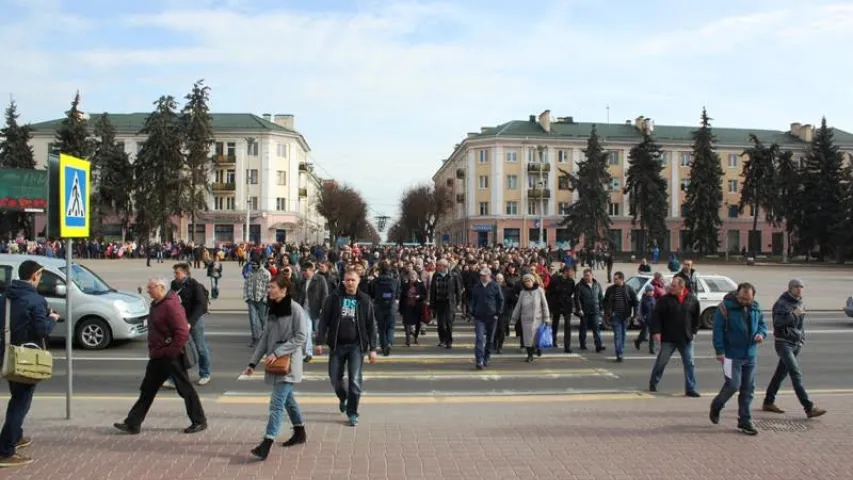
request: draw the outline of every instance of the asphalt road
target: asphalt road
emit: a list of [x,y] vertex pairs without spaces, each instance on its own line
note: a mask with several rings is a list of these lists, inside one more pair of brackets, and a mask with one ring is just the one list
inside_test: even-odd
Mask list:
[[[495,355],[488,370],[476,371],[473,367],[473,326],[457,318],[454,349],[436,349],[437,337],[435,327],[431,326],[419,346],[403,347],[403,332],[398,329],[395,348],[390,357],[379,357],[376,363],[365,367],[365,395],[474,395],[610,392],[629,392],[647,389],[653,358],[646,350],[636,351],[632,342],[638,332],[630,331],[625,360],[621,365],[615,362],[611,332],[603,333],[607,351],[597,354],[592,350],[582,352],[577,348],[576,323],[573,332],[574,355],[562,354],[562,348],[548,351],[534,364],[526,364],[515,337],[509,337],[503,355]],[[267,395],[269,391],[261,376],[246,378],[240,375],[251,355],[246,315],[230,314],[211,314],[206,318],[207,341],[212,357],[212,382],[198,390],[205,395]],[[852,389],[850,373],[850,343],[853,338],[853,322],[843,315],[812,313],[809,319],[807,343],[801,357],[807,388],[817,390]],[[102,351],[74,351],[74,390],[79,395],[124,395],[137,393],[144,372],[147,351],[144,339],[123,343]],[[708,331],[702,331],[696,343],[696,369],[700,392],[710,393],[718,389],[722,380],[720,363],[715,360]],[[297,389],[302,394],[331,394],[327,373],[327,361],[324,355],[306,366],[304,382]],[[39,392],[58,394],[65,393],[65,352],[61,342],[51,347],[56,356],[55,377],[39,386]],[[661,394],[683,394],[683,378],[680,360],[676,352],[659,387]],[[761,347],[757,385],[759,393],[766,387],[777,362],[771,341]],[[587,346],[594,346],[590,337]]]

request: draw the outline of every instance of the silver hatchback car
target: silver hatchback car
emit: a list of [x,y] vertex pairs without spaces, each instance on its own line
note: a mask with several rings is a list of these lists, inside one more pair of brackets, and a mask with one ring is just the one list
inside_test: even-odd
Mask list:
[[7,285],[13,280],[18,279],[18,267],[26,260],[34,260],[44,267],[44,272],[37,288],[38,293],[47,299],[49,307],[60,314],[59,322],[53,332],[52,337],[65,338],[67,328],[66,295],[72,295],[72,315],[74,338],[76,345],[84,349],[96,350],[106,348],[115,340],[127,340],[147,335],[148,326],[149,304],[139,294],[119,291],[112,288],[96,274],[83,265],[72,263],[72,285],[66,284],[66,261],[62,259],[39,256],[11,254],[0,254],[0,293],[4,292]]

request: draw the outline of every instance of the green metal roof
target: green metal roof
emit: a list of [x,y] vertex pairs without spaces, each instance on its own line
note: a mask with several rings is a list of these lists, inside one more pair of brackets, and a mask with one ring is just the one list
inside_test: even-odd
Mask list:
[[[299,135],[299,133],[253,114],[245,113],[211,113],[212,121],[214,130],[225,131],[249,132],[266,131]],[[151,113],[109,114],[109,118],[119,134],[137,134],[143,127],[145,120]],[[48,121],[32,124],[33,132],[53,132],[57,130],[63,119],[57,119]],[[89,120],[89,125],[91,129],[95,122],[102,114],[92,114]]]
[[[491,137],[512,137],[561,138],[585,140],[589,137],[593,123],[558,121],[551,121],[551,132],[547,133],[535,120],[515,120],[493,127],[486,127],[483,132],[470,136],[466,140]],[[781,146],[804,146],[805,142],[786,131],[726,128],[712,127],[719,145],[748,146],[750,134],[754,134],[765,144],[777,143]],[[623,142],[636,143],[642,140],[642,133],[633,124],[629,125],[624,124],[596,124],[597,131],[603,142]],[[699,126],[679,126],[655,125],[653,135],[660,142],[676,142],[691,143],[693,133]],[[833,128],[836,143],[853,146],[853,134]]]

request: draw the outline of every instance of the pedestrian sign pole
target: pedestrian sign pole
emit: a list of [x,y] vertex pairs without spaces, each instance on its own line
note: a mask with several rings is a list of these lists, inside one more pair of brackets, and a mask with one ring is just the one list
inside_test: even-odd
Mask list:
[[59,234],[65,241],[66,265],[65,273],[66,279],[66,379],[66,418],[71,419],[71,406],[73,395],[73,364],[72,349],[74,333],[72,306],[72,289],[74,288],[72,259],[73,243],[73,238],[88,238],[90,234],[90,201],[91,193],[90,162],[79,158],[60,153],[58,165],[58,200]]

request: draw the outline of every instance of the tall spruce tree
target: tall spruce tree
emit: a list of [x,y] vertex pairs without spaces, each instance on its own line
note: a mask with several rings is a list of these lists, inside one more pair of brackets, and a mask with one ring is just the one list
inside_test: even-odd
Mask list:
[[[16,103],[12,100],[5,111],[5,125],[0,131],[0,168],[32,169],[36,167],[33,151],[29,143],[32,137],[32,128],[28,125],[22,125],[18,123],[19,116]],[[33,224],[33,215],[22,212],[9,211],[0,213],[0,234],[6,235],[10,234],[14,235],[20,231],[28,232]]]
[[716,141],[706,109],[703,107],[700,128],[692,133],[693,139],[693,152],[690,173],[690,181],[686,190],[686,200],[685,225],[691,236],[691,242],[701,255],[716,254],[720,246],[719,233],[722,223],[719,212],[722,205],[723,197],[722,183],[723,173],[719,155],[715,151],[714,145]]
[[569,231],[571,244],[576,244],[582,235],[586,249],[609,243],[609,233],[611,222],[608,210],[610,197],[608,189],[612,183],[612,177],[608,169],[608,156],[601,145],[596,126],[593,125],[585,151],[585,159],[578,163],[578,170],[576,174],[560,169],[561,175],[569,180],[569,191],[578,191],[578,200],[569,207],[561,223]]
[[630,195],[629,202],[632,218],[632,224],[639,224],[640,238],[636,241],[640,253],[644,253],[653,245],[663,243],[667,231],[666,218],[668,209],[667,200],[667,186],[662,174],[663,169],[662,154],[660,147],[648,131],[644,131],[642,141],[631,149],[629,153],[629,164],[624,192]]
[[777,200],[776,187],[776,164],[780,149],[776,143],[766,147],[754,134],[750,134],[750,139],[752,146],[744,151],[748,158],[743,163],[742,172],[743,182],[739,204],[740,213],[748,206],[752,208],[753,226],[748,237],[748,243],[750,254],[753,258],[762,250],[758,234],[758,220],[760,211],[764,209],[766,221],[772,221]]
[[209,97],[210,87],[204,85],[203,80],[199,80],[194,85],[190,93],[185,97],[187,101],[182,111],[181,126],[186,148],[187,190],[185,204],[190,213],[191,218],[190,229],[190,241],[195,242],[195,227],[197,210],[204,210],[207,205],[207,197],[210,191],[210,175],[214,167],[213,158],[210,154],[210,148],[214,140],[212,117],[209,112]]
[[71,108],[67,113],[56,133],[56,139],[59,145],[59,152],[83,159],[89,159],[94,151],[94,143],[91,138],[88,128],[88,121],[85,115],[80,109],[81,95],[77,92],[71,104]]
[[147,117],[140,133],[147,137],[142,146],[133,165],[135,187],[133,196],[136,213],[136,232],[144,243],[148,244],[151,236],[159,230],[161,239],[170,238],[172,233],[171,216],[181,213],[181,199],[184,159],[180,121],[175,100],[172,96],[162,96],[155,104],[155,111]]
[[800,206],[803,184],[800,169],[793,159],[793,152],[788,150],[779,154],[777,161],[776,180],[776,202],[773,212],[774,225],[783,225],[786,233],[787,245],[785,256],[790,257],[796,234],[803,220]]
[[129,227],[132,208],[131,202],[134,185],[133,176],[133,169],[128,155],[116,140],[116,130],[108,114],[104,113],[94,121],[94,134],[96,138],[96,148],[92,160],[92,168],[98,172],[97,179],[93,176],[93,229],[97,228],[98,234],[103,235],[103,220],[105,216],[111,214],[117,216],[120,220],[124,237]]
[[844,165],[844,155],[835,143],[832,130],[827,127],[826,119],[823,118],[806,152],[803,168],[804,187],[801,204],[803,224],[799,232],[802,247],[809,251],[817,246],[821,260],[831,254],[836,254],[836,260],[840,260],[845,243],[848,239],[846,201],[849,172]]

